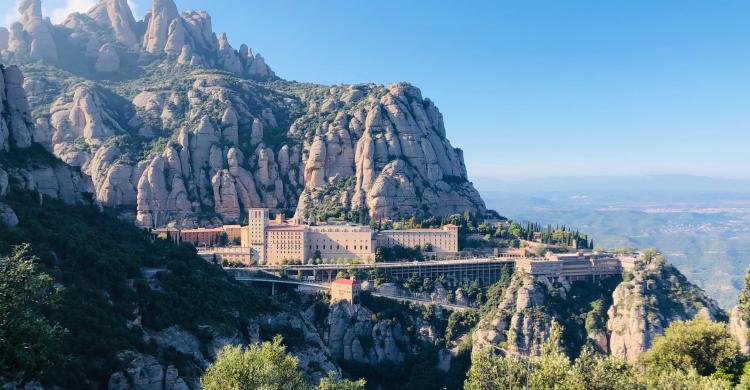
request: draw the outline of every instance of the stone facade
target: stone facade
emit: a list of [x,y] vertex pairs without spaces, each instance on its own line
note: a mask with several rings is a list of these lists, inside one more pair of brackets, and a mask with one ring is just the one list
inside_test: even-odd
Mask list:
[[429,252],[442,253],[458,253],[458,228],[456,225],[448,224],[439,229],[416,229],[394,230],[386,230],[378,232],[377,239],[377,243],[379,247],[389,247],[400,246],[410,248],[418,246],[424,250],[431,247]]
[[182,242],[189,243],[197,247],[215,246],[220,244],[222,235],[226,234],[223,228],[219,227],[220,228],[214,228],[186,229],[180,230],[180,241]]
[[443,254],[458,253],[458,227],[454,225],[446,225],[441,228],[431,229],[390,230],[374,232],[367,226],[347,224],[305,225],[299,218],[285,219],[279,214],[271,221],[268,208],[250,208],[248,212],[248,226],[226,225],[215,228],[185,229],[167,228],[151,229],[154,235],[180,242],[190,243],[197,247],[214,247],[223,245],[222,241],[225,236],[227,245],[240,245],[232,251],[224,251],[223,248],[205,249],[223,258],[221,254],[228,253],[231,258],[245,263],[252,262],[262,265],[280,264],[289,261],[308,261],[313,258],[330,259],[357,259],[369,262],[374,261],[377,247],[392,247],[398,245],[412,248],[418,246],[424,250],[432,245],[431,252]]
[[605,253],[601,254],[585,254],[579,251],[578,253],[554,255],[549,253],[545,258],[532,258],[524,257],[515,259],[515,266],[524,273],[532,276],[565,277],[572,281],[574,280],[599,276],[616,275],[622,273],[623,269],[621,258],[612,254]]
[[358,297],[360,290],[360,284],[354,279],[336,279],[331,285],[331,302],[342,301],[347,301],[353,304],[359,303]]

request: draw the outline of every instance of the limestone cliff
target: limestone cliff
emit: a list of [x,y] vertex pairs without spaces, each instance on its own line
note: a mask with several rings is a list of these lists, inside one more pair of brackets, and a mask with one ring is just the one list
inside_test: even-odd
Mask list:
[[[23,53],[30,35],[22,31],[20,42],[11,31],[1,58],[8,63],[17,63],[26,69],[25,88],[33,109],[23,120],[35,124],[22,143],[38,142],[66,163],[78,168],[92,181],[96,200],[109,206],[123,206],[139,226],[150,227],[174,223],[185,226],[240,222],[247,207],[264,207],[305,216],[320,214],[323,209],[333,214],[366,209],[372,218],[486,211],[483,201],[468,179],[461,150],[449,144],[441,113],[417,88],[407,84],[325,86],[284,81],[276,77],[261,57],[245,45],[233,49],[226,34],[214,34],[209,14],[190,10],[180,13],[172,0],[156,0],[142,21],[136,21],[125,0],[103,0],[88,12],[72,14],[60,26],[45,24],[53,33],[57,46],[65,48],[56,60],[44,58],[45,66],[31,65],[36,60]],[[42,18],[38,0],[22,2],[21,28]]]
[[635,361],[640,354],[649,348],[654,338],[663,333],[672,321],[691,319],[700,314],[712,320],[726,320],[727,316],[714,300],[709,297],[705,292],[689,282],[676,268],[664,262],[662,258],[657,258],[634,270],[630,279],[621,283],[613,292],[613,303],[608,312],[607,330],[610,335],[609,343],[612,354],[620,356],[631,362]]
[[[564,278],[533,277],[516,273],[507,284],[495,287],[498,292],[482,308],[483,315],[473,335],[474,351],[490,346],[507,355],[519,356],[538,355],[542,345],[550,335],[550,326],[553,319],[564,327],[562,344],[573,357],[583,345],[590,344],[602,352],[620,356],[632,362],[651,345],[655,336],[662,334],[671,321],[691,319],[698,315],[704,315],[713,320],[726,322],[727,316],[705,292],[689,282],[681,273],[658,256],[632,272],[626,272],[623,279],[617,276],[602,279],[570,281]],[[744,322],[733,319],[738,336]]]
[[398,363],[403,362],[406,351],[401,347],[409,344],[409,339],[399,323],[394,324],[384,320],[373,321],[373,312],[360,305],[352,305],[345,302],[340,302],[333,305],[326,320],[323,338],[330,350],[334,358],[374,365],[387,361]]
[[[6,195],[11,188],[38,192],[43,195],[61,199],[69,203],[91,202],[92,186],[89,178],[70,166],[64,164],[36,145],[32,145],[32,139],[35,128],[23,86],[24,81],[23,76],[17,66],[4,67],[0,65],[0,196]],[[4,221],[13,223],[12,211],[9,207],[3,207]]]
[[750,322],[742,316],[739,309],[736,307],[730,311],[729,326],[729,331],[739,343],[741,352],[746,355],[750,354]]
[[488,302],[490,306],[488,314],[483,317],[473,335],[473,351],[479,351],[489,346],[500,349],[505,355],[514,356],[536,356],[540,354],[542,345],[549,337],[553,316],[545,308],[545,294],[542,290],[549,287],[564,293],[569,286],[554,286],[545,278],[535,278],[515,273],[496,301]]

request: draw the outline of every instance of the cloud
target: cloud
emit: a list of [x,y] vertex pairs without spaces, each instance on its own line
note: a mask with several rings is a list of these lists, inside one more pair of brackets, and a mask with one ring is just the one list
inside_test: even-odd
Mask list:
[[[64,21],[72,12],[86,12],[98,2],[98,0],[43,0],[42,3],[44,16],[49,16],[53,23],[58,24]],[[3,5],[0,5],[0,26],[8,26],[19,19],[19,15],[17,9],[17,4],[19,0],[15,2],[0,0]],[[128,3],[136,19],[142,17],[142,11],[138,0],[128,0]]]
[[137,0],[128,0],[129,7],[130,7],[133,14],[136,19],[137,20],[141,18],[143,13]]
[[97,4],[97,0],[66,0],[62,1],[48,1],[49,6],[45,7],[46,15],[49,16],[53,23],[57,24],[63,22],[71,13],[78,12],[85,12]]
[[18,20],[18,13],[15,4],[8,2],[9,3],[4,5],[0,7],[0,26],[8,26],[14,22]]

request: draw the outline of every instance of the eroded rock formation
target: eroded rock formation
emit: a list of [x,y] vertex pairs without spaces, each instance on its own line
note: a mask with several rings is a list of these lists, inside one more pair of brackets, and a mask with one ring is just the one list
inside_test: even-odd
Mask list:
[[[449,144],[441,115],[433,103],[409,84],[335,86],[301,85],[277,79],[277,84],[261,85],[254,81],[276,78],[263,58],[243,43],[236,51],[225,34],[214,34],[209,14],[191,10],[180,13],[172,0],[155,0],[143,21],[135,21],[126,0],[103,0],[88,12],[71,14],[59,27],[42,18],[39,0],[26,0],[20,4],[21,21],[10,29],[3,59],[24,64],[35,60],[28,53],[54,52],[45,30],[66,44],[61,62],[50,56],[36,57],[77,74],[67,81],[34,71],[25,83],[35,111],[20,107],[14,129],[33,128],[30,136],[12,138],[25,145],[34,140],[91,178],[98,201],[107,205],[132,207],[139,226],[192,225],[239,222],[248,207],[267,207],[308,217],[331,205],[343,211],[366,209],[372,218],[397,218],[419,214],[441,215],[484,211],[484,203],[468,179],[461,152]],[[159,64],[161,75],[153,76],[140,65]],[[27,33],[32,26],[41,25],[35,35]],[[20,86],[11,76],[11,91]],[[123,80],[104,84],[101,79]]]
[[648,349],[656,336],[662,334],[672,321],[691,319],[701,314],[711,320],[726,319],[726,315],[710,297],[697,287],[689,283],[686,278],[670,265],[657,261],[652,261],[642,268],[634,270],[632,279],[619,284],[613,294],[613,303],[608,312],[607,330],[610,336],[609,341],[611,354],[623,357],[630,362],[634,362],[640,354]]

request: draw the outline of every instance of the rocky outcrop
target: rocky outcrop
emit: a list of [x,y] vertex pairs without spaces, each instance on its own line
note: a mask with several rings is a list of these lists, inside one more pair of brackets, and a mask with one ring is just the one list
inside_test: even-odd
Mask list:
[[189,390],[190,388],[184,379],[179,376],[179,371],[173,365],[164,366],[158,359],[153,356],[131,351],[126,351],[118,354],[118,358],[125,369],[113,373],[108,380],[107,389],[112,390]]
[[175,4],[172,0],[154,0],[152,4],[149,12],[146,16],[147,24],[146,30],[142,42],[142,46],[145,51],[150,53],[163,52],[169,37],[169,30],[170,26],[179,16],[177,8]]
[[739,343],[741,352],[746,355],[750,354],[750,323],[746,318],[745,319],[739,309],[736,307],[731,310],[729,322],[729,331],[737,341]]
[[23,34],[19,34],[18,24],[11,27],[13,45],[9,45],[11,50],[21,59],[27,57],[33,60],[39,60],[51,63],[55,63],[58,59],[57,47],[53,35],[53,27],[49,20],[43,17],[42,13],[41,0],[23,0],[18,3],[18,11],[20,15],[20,24]]
[[340,302],[331,306],[327,321],[327,331],[323,337],[334,358],[375,365],[387,361],[398,363],[404,360],[406,352],[398,346],[408,344],[409,340],[399,323],[392,324],[385,321],[373,321],[373,313],[368,309],[360,305],[352,305],[346,302]]
[[647,313],[648,309],[646,302],[644,282],[626,282],[617,287],[613,295],[613,304],[608,313],[609,318],[608,329],[611,335],[609,342],[613,355],[620,356],[631,362],[636,361],[640,354],[647,350],[654,338],[658,335],[663,334],[665,325],[659,315],[655,312]]
[[91,144],[98,144],[109,137],[125,132],[116,119],[109,114],[109,110],[105,110],[106,99],[99,88],[86,85],[80,85],[74,90],[73,94],[60,97],[53,104],[50,110],[50,125],[55,131],[52,138],[53,148],[56,152],[68,143],[73,142],[79,138]]
[[9,168],[8,174],[11,182],[15,188],[28,191],[35,191],[43,195],[62,200],[69,204],[82,203],[90,203],[93,190],[90,179],[79,172],[65,165],[60,164],[52,166],[39,166],[17,167]]
[[[238,221],[248,207],[265,207],[306,217],[332,201],[340,210],[367,210],[372,218],[398,218],[414,215],[438,215],[484,211],[485,205],[468,179],[461,152],[448,143],[441,114],[430,100],[422,98],[420,90],[407,84],[335,86],[302,85],[281,81],[263,86],[249,79],[276,78],[263,59],[244,44],[235,51],[225,34],[214,34],[210,15],[201,11],[178,12],[173,0],[155,0],[143,21],[136,22],[125,0],[103,0],[86,14],[74,13],[54,30],[56,38],[66,45],[64,68],[74,63],[76,78],[64,81],[35,72],[27,88],[35,107],[33,118],[20,106],[16,130],[31,129],[31,137],[16,137],[21,143],[39,142],[64,162],[77,168],[90,177],[99,203],[136,209],[127,213],[141,227],[173,224],[189,226]],[[2,56],[24,63],[15,53],[30,46],[23,24],[40,18],[36,1],[24,1],[22,22],[9,35],[9,47]],[[107,78],[118,79],[117,88],[100,81]],[[161,81],[142,86],[150,76]],[[80,79],[86,74],[93,74],[89,80]]]
[[23,87],[23,77],[18,67],[12,66],[6,68],[0,67],[0,118],[0,150],[8,151],[11,147],[20,148],[28,148],[31,144],[33,124],[30,111]]
[[136,22],[129,6],[127,0],[103,0],[87,12],[87,15],[101,25],[109,28],[113,31],[116,41],[129,48],[134,47],[138,42],[136,34]]
[[[12,188],[30,191],[36,191],[43,195],[63,200],[69,203],[89,203],[93,190],[90,178],[56,160],[46,152],[31,148],[34,129],[28,102],[23,87],[23,76],[16,66],[4,67],[0,66],[0,152],[11,152],[18,156],[0,169],[0,196],[5,195]],[[11,210],[3,210],[3,220],[9,224],[18,222]],[[34,156],[38,156],[44,163],[34,162]]]
[[97,72],[108,73],[117,72],[120,68],[120,61],[119,56],[115,47],[109,43],[105,43],[99,50],[96,62],[94,68]]
[[479,325],[473,335],[473,350],[478,351],[490,346],[504,345],[503,349],[506,355],[515,356],[536,356],[540,354],[542,346],[549,336],[552,317],[542,309],[545,302],[544,296],[540,290],[540,281],[528,276],[523,276],[518,274],[513,277],[497,307],[493,309],[493,315],[486,318]]
[[[465,211],[484,212],[484,204],[476,191],[468,181],[460,151],[452,147],[445,138],[445,131],[440,114],[431,102],[422,98],[419,89],[403,84],[394,84],[386,88],[371,86],[353,92],[350,88],[332,89],[326,99],[309,101],[309,110],[319,115],[324,111],[337,112],[336,120],[331,124],[325,123],[316,129],[312,141],[306,149],[308,157],[305,167],[305,182],[308,189],[322,187],[340,177],[355,176],[356,183],[349,208],[367,208],[373,218],[392,217],[412,215],[426,209],[432,214],[441,215]],[[346,106],[345,100],[357,103],[369,94],[368,104],[356,111],[337,109]],[[298,215],[313,206],[307,198],[301,198],[298,208]]]
[[8,49],[9,37],[9,31],[8,29],[4,27],[0,27],[0,53],[4,50]]
[[0,222],[8,227],[13,227],[17,226],[19,221],[17,216],[12,208],[4,203],[0,203]]
[[726,320],[726,315],[713,300],[697,287],[689,283],[686,278],[673,267],[662,260],[647,261],[645,266],[634,271],[632,279],[619,284],[613,294],[613,303],[608,312],[607,330],[610,335],[609,342],[611,354],[625,358],[629,362],[635,362],[639,355],[650,347],[655,337],[662,334],[672,321],[692,319],[698,315],[703,315],[712,320]]

